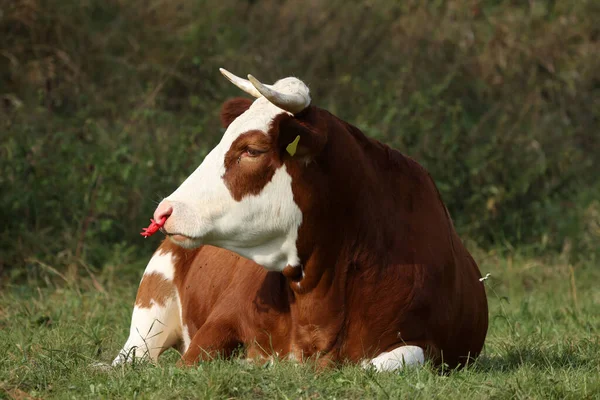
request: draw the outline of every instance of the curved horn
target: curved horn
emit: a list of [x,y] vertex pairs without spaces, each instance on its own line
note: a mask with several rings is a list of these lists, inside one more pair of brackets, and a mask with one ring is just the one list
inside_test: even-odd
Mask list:
[[310,97],[307,89],[305,93],[300,92],[293,94],[287,94],[279,92],[273,89],[273,86],[263,84],[251,75],[248,75],[248,79],[256,89],[259,92],[273,104],[280,108],[293,114],[297,114],[306,108],[310,103]]
[[262,97],[262,94],[247,80],[239,77],[231,73],[223,68],[219,68],[220,72],[231,82],[236,86],[245,92],[257,98]]

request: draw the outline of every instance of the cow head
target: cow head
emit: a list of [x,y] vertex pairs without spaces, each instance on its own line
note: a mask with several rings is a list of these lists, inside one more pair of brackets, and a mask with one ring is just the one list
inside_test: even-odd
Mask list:
[[255,97],[255,101],[239,98],[228,101],[222,106],[221,119],[226,130],[220,142],[206,157],[200,165],[181,185],[178,189],[160,203],[153,216],[157,220],[167,216],[164,230],[172,241],[183,247],[192,248],[207,244],[228,249],[254,261],[268,269],[281,271],[288,265],[294,266],[299,264],[296,242],[303,215],[294,198],[291,176],[286,165],[290,162],[304,163],[322,149],[326,140],[326,134],[320,134],[296,118],[309,108],[310,102],[309,90],[303,82],[295,78],[285,78],[272,85],[264,85],[251,76],[246,80],[221,69],[224,76],[241,89]]

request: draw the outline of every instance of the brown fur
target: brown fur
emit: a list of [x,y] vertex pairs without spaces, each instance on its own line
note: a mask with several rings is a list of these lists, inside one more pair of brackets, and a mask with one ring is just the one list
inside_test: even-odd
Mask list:
[[175,289],[173,283],[165,279],[163,275],[159,273],[150,273],[152,274],[144,275],[137,294],[135,305],[141,308],[149,308],[152,306],[153,302],[158,305],[163,306],[166,304],[166,300],[173,296]]
[[[261,132],[248,132],[236,141],[227,156],[225,177],[236,200],[263,187],[278,167],[284,163],[291,176],[294,198],[303,214],[297,245],[305,276],[300,275],[297,268],[286,268],[285,274],[271,272],[228,251],[207,246],[187,251],[166,241],[161,246],[162,252],[172,252],[176,260],[175,282],[183,306],[182,317],[193,340],[182,360],[189,364],[218,353],[229,354],[239,345],[245,345],[249,356],[258,357],[294,355],[298,359],[318,355],[322,363],[363,360],[406,344],[421,346],[435,363],[445,362],[452,367],[463,364],[480,353],[486,336],[488,320],[486,296],[478,267],[456,234],[433,180],[417,162],[365,136],[358,129],[314,106],[294,118],[284,115],[276,118],[268,136]],[[268,149],[256,159],[236,162],[246,145],[257,140]],[[291,157],[282,150],[299,133],[304,150],[303,157]]]
[[252,103],[252,100],[245,98],[240,97],[236,97],[228,100],[222,105],[220,117],[223,128],[227,128],[232,122],[249,108]]
[[[319,315],[312,314],[311,319],[331,327],[339,338],[345,337],[344,356],[354,360],[369,351],[386,351],[403,344],[414,344],[427,348],[436,361],[443,361],[453,366],[465,362],[468,356],[476,357],[482,348],[487,329],[487,301],[479,270],[455,232],[433,181],[425,170],[413,160],[376,141],[369,139],[356,128],[319,109],[311,107],[301,120],[320,132],[329,132],[327,146],[307,168],[290,160],[286,164],[293,181],[295,200],[303,212],[303,223],[300,229],[297,245],[306,274],[300,285],[306,294],[297,299],[298,306],[305,302],[307,310],[318,304]],[[352,318],[338,318],[347,309]]]
[[[242,134],[233,142],[225,157],[225,167],[226,171],[223,177],[225,183],[233,197],[236,201],[240,201],[245,195],[255,195],[260,193],[264,187],[272,178],[276,169],[280,167],[281,163],[277,158],[272,156],[273,150],[271,137],[264,132],[256,130],[253,130]],[[254,157],[246,154],[249,148],[262,153]]]

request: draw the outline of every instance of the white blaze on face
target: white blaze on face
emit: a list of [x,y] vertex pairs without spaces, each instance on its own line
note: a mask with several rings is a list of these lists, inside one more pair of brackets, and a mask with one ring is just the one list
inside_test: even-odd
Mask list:
[[[255,130],[262,131],[266,135],[274,118],[285,111],[273,104],[264,97],[260,97],[242,114],[229,125],[221,141],[206,157],[202,163],[182,184],[176,191],[166,198],[174,209],[165,226],[168,233],[184,236],[185,240],[178,237],[176,243],[184,247],[192,248],[204,244],[209,244],[228,249],[254,261],[268,269],[281,271],[288,265],[299,265],[296,247],[297,232],[302,220],[302,213],[294,201],[292,190],[292,180],[284,165],[277,169],[271,179],[258,194],[249,194],[236,201],[223,179],[226,171],[225,157],[235,140],[244,133]],[[308,90],[302,82],[294,78],[285,78],[271,87],[282,93],[292,92],[304,87],[308,98]]]

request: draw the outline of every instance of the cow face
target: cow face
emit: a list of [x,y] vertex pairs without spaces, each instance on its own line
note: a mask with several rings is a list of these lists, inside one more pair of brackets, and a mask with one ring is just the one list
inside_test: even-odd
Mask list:
[[309,90],[304,83],[295,78],[285,78],[271,86],[263,85],[250,76],[248,81],[222,70],[223,74],[236,85],[257,98],[254,102],[243,99],[235,99],[224,104],[221,115],[226,130],[219,144],[209,153],[201,164],[181,185],[178,189],[160,203],[154,214],[156,220],[167,217],[164,229],[170,239],[182,247],[192,248],[207,244],[228,249],[254,261],[268,269],[281,271],[288,265],[294,266],[299,264],[296,243],[299,227],[302,222],[302,213],[294,200],[291,177],[286,168],[285,159],[295,153],[302,131],[300,126],[282,133],[280,127],[290,125],[294,115],[310,105]]

